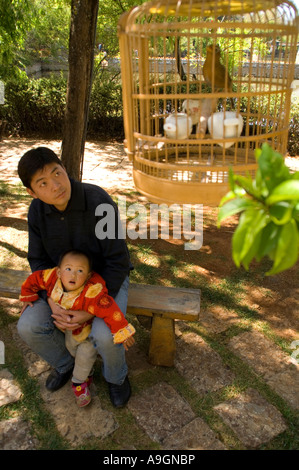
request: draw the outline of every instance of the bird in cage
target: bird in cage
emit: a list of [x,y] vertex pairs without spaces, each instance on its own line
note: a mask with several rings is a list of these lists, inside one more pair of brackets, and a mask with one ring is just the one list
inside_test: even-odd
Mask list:
[[204,138],[206,132],[208,119],[211,115],[216,109],[217,105],[217,101],[215,98],[211,99],[206,98],[201,100],[189,99],[183,101],[182,107],[182,111],[190,116],[192,120],[192,125],[196,127],[196,135],[200,138]]
[[[212,91],[223,90],[228,91],[232,91],[232,80],[224,65],[220,62],[221,56],[221,48],[217,45],[207,45],[207,53],[205,62],[203,66],[203,72],[204,78],[207,84],[212,87]],[[231,104],[233,108],[235,107],[233,100],[231,97]]]

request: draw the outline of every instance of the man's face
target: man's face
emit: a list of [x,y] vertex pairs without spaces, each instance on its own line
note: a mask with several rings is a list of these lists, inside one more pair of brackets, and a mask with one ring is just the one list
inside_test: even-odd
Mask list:
[[57,163],[50,163],[41,170],[38,170],[34,175],[31,181],[31,189],[27,188],[27,192],[33,197],[41,200],[41,201],[50,205],[54,205],[59,211],[64,211],[71,197],[71,184],[65,169]]

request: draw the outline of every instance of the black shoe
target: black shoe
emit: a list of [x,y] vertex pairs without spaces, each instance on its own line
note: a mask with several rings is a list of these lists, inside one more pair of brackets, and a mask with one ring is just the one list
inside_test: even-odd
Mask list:
[[113,405],[118,408],[123,407],[128,401],[131,395],[131,388],[130,383],[128,377],[126,377],[122,385],[115,385],[117,384],[108,383],[110,399]]
[[71,376],[73,371],[73,368],[65,373],[60,373],[56,370],[53,370],[48,377],[46,383],[46,389],[52,392],[56,391],[62,387],[67,383]]

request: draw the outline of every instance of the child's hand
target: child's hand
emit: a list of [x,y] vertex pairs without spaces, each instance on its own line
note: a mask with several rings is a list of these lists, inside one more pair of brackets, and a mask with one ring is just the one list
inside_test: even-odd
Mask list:
[[22,302],[23,304],[20,314],[21,315],[28,306],[33,307],[33,302]]
[[130,337],[126,340],[123,342],[123,345],[126,351],[130,348],[129,347],[133,346],[135,343],[135,341],[132,335],[131,337]]

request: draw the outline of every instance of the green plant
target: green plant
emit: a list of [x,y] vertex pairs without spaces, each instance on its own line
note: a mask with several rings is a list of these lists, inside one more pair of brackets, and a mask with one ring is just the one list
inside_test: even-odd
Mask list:
[[294,156],[299,155],[299,138],[298,140],[299,132],[299,98],[298,96],[292,100],[292,103],[290,113],[290,119],[288,139],[288,147],[287,149],[290,155]]
[[220,202],[218,217],[218,227],[222,220],[234,214],[241,213],[238,225],[233,235],[232,244],[232,257],[237,267],[243,266],[247,271],[253,259],[260,261],[266,256],[273,261],[272,268],[265,274],[270,275],[276,274],[292,267],[296,262],[298,258],[299,232],[299,172],[291,173],[285,164],[282,155],[274,151],[267,143],[256,151],[258,167],[254,180],[249,176],[236,175],[230,170],[230,191]]
[[20,132],[26,134],[35,133],[52,135],[60,133],[63,124],[66,92],[66,80],[61,76],[52,76],[35,80],[29,78],[23,73],[16,79],[11,79],[6,82],[5,93],[5,103],[0,110],[0,119],[5,119],[11,132]]
[[[67,86],[67,79],[62,75],[53,75],[44,78],[34,79],[28,77],[23,72],[17,79],[13,78],[5,82],[5,104],[0,107],[0,120],[5,120],[7,124],[7,130],[12,134],[19,134],[25,136],[33,135],[61,137],[64,120]],[[88,131],[88,136],[97,136],[101,135],[123,137],[122,105],[120,72],[116,70],[110,71],[104,68],[101,73],[95,76],[92,89],[89,112]]]

